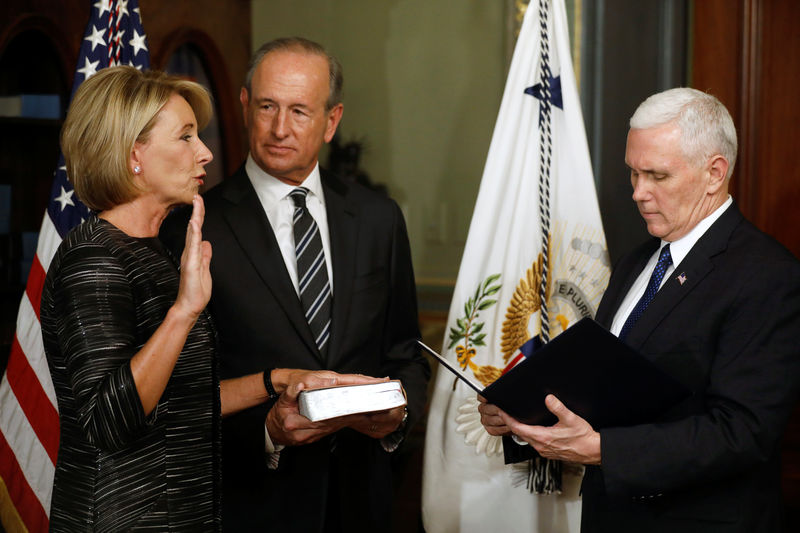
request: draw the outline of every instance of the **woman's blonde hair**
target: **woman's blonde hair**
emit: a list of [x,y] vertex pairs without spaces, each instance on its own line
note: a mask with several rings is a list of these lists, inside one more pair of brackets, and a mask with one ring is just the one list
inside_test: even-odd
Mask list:
[[206,126],[212,115],[212,106],[208,91],[197,83],[156,71],[140,71],[130,66],[118,66],[104,69],[83,82],[74,95],[61,134],[61,144],[66,163],[67,174],[80,200],[94,211],[103,211],[135,199],[139,193],[129,161],[135,142],[146,142],[161,110],[173,94],[178,94],[188,102],[196,117],[198,130]]

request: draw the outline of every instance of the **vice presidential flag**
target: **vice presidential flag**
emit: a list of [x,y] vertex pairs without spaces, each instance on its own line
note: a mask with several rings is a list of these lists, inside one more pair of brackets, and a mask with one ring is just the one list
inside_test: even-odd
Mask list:
[[[48,266],[58,246],[69,230],[87,217],[89,211],[77,198],[67,177],[62,156],[55,174],[49,205],[43,219],[36,252],[18,314],[16,332],[5,373],[0,384],[0,518],[6,531],[46,532],[48,528],[52,486],[59,441],[59,424],[56,398],[43,348],[39,319],[40,298]],[[103,68],[118,65],[131,65],[141,69],[149,67],[149,58],[137,0],[100,0],[93,3],[91,15],[81,47],[72,90],[73,95],[81,83]]]
[[[531,0],[516,45],[480,188],[452,301],[443,346],[444,354],[473,378],[487,385],[509,368],[585,316],[593,316],[607,283],[610,271],[577,90],[570,60],[567,24],[563,0]],[[578,532],[580,516],[579,484],[582,471],[580,466],[545,462],[515,466],[504,466],[501,438],[490,436],[480,424],[475,393],[447,372],[438,372],[427,423],[423,486],[423,520],[427,533],[503,531]]]

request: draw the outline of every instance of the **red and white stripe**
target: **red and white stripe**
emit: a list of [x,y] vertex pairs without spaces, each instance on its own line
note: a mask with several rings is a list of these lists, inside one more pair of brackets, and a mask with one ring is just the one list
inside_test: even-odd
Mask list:
[[29,275],[25,293],[21,301],[16,326],[16,332],[6,371],[0,383],[0,403],[3,407],[0,413],[0,477],[5,483],[0,489],[0,510],[4,515],[17,513],[28,531],[48,531],[50,501],[59,441],[59,425],[56,398],[43,347],[39,317],[41,295],[47,270],[61,239],[47,212],[42,224],[35,257]]

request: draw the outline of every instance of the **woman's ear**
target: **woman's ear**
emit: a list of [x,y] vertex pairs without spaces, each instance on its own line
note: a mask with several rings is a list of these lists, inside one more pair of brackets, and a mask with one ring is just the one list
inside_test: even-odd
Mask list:
[[132,173],[136,176],[141,174],[142,172],[141,153],[139,143],[135,143],[133,150],[131,152],[129,159],[129,167]]

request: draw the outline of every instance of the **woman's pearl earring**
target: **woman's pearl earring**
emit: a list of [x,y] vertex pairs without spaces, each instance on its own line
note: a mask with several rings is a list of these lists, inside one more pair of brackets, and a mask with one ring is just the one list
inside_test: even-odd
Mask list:
[[137,166],[134,167],[133,170],[135,174],[139,174],[141,171],[141,167],[137,165]]

